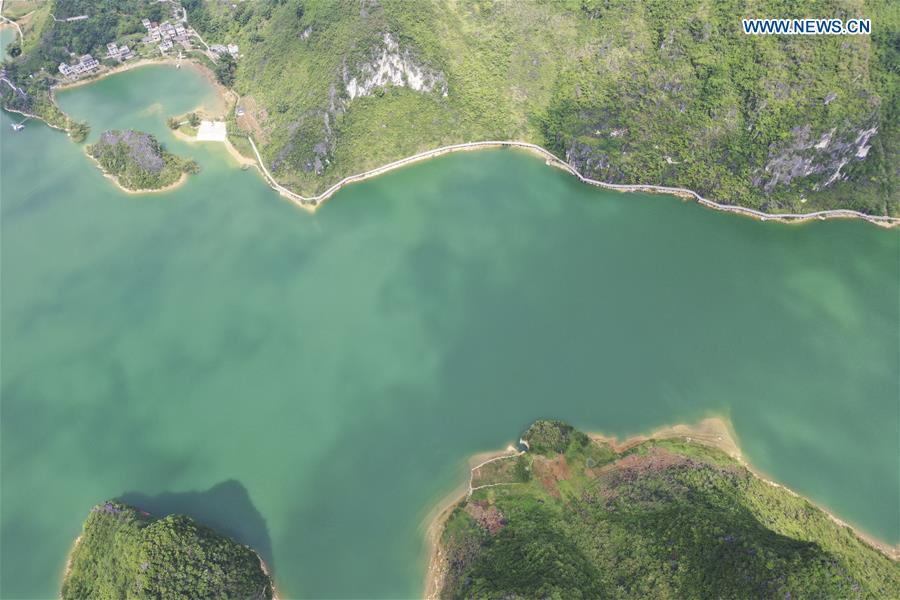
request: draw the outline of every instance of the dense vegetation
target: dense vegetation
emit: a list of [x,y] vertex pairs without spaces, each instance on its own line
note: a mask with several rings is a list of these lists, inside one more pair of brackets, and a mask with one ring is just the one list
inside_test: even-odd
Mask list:
[[900,596],[900,565],[861,541],[850,529],[839,526],[817,507],[785,490],[765,483],[719,450],[683,440],[646,441],[620,454],[562,423],[537,422],[524,436],[532,448],[527,454],[491,463],[475,473],[474,486],[502,483],[478,489],[457,507],[446,522],[441,542],[446,551],[446,574],[441,597],[593,598],[604,597],[629,598],[894,598]]
[[176,182],[185,173],[196,173],[200,169],[195,161],[181,158],[167,151],[152,135],[133,130],[119,131],[104,131],[98,141],[87,148],[88,153],[95,158],[104,170],[115,177],[120,185],[130,190],[149,190],[162,188]]
[[109,598],[224,598],[269,599],[273,596],[271,584],[263,570],[258,556],[251,550],[184,516],[172,515],[158,519],[127,505],[111,501],[93,508],[84,525],[82,536],[73,551],[61,593],[62,599]]
[[[622,183],[658,183],[690,187],[714,199],[779,212],[844,207],[880,214],[900,214],[898,187],[898,115],[900,15],[887,0],[842,0],[790,1],[620,0],[412,2],[401,0],[271,0],[254,4],[192,0],[191,22],[212,40],[241,42],[242,53],[234,86],[255,110],[236,124],[255,136],[276,177],[304,192],[319,191],[339,178],[437,145],[484,139],[521,139],[541,144],[595,178]],[[399,43],[398,58],[444,78],[448,87],[418,92],[405,85],[381,86],[351,100],[347,84],[377,62],[385,50],[385,32]],[[748,36],[739,29],[741,17],[871,17],[872,36]]]
[[[900,16],[890,0],[719,0],[560,0],[556,2],[487,0],[436,2],[422,0],[261,0],[256,2],[182,0],[190,23],[211,43],[240,43],[240,59],[214,64],[219,80],[240,92],[245,113],[228,124],[232,133],[252,134],[276,178],[302,193],[319,192],[341,178],[438,145],[498,138],[531,141],[550,149],[588,176],[612,182],[669,184],[692,188],[713,199],[778,212],[805,212],[825,208],[850,208],[875,214],[900,214],[898,127],[900,108]],[[51,3],[67,15],[85,11],[112,15],[101,30],[91,19],[84,32],[47,24],[11,65],[20,78],[58,59],[60,48],[80,51],[115,34],[128,34],[136,19],[159,3],[137,0],[55,0]],[[872,36],[752,36],[741,33],[742,17],[784,17],[871,18]],[[46,72],[38,72],[28,85],[45,85]],[[377,73],[385,66],[395,75],[389,84]],[[420,75],[440,85],[420,85]]]

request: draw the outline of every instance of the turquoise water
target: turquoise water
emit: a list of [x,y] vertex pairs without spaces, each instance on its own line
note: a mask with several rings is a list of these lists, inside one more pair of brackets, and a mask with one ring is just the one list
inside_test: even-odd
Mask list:
[[17,35],[15,31],[12,27],[0,27],[0,58],[5,57],[5,49],[7,45],[14,40]]
[[4,113],[0,130],[0,247],[2,531],[1,595],[5,598],[55,597],[67,552],[92,504],[120,496],[155,512],[184,511],[255,546],[272,566],[285,597],[394,597],[420,594],[426,563],[422,524],[433,504],[463,480],[467,455],[504,446],[537,417],[563,418],[584,429],[626,435],[714,414],[731,418],[746,456],[767,473],[890,543],[900,542],[900,348],[900,235],[860,222],[827,222],[796,226],[762,223],[710,211],[671,197],[615,194],[590,188],[528,154],[500,150],[447,156],[346,188],[313,216],[298,210],[269,190],[255,171],[241,171],[221,147],[180,143],[165,129],[165,118],[215,101],[211,88],[193,71],[152,66],[59,95],[64,110],[93,124],[92,139],[108,127],[133,126],[156,133],[175,153],[196,157],[203,172],[170,194],[134,196],[118,192],[66,136],[35,123],[14,134]]

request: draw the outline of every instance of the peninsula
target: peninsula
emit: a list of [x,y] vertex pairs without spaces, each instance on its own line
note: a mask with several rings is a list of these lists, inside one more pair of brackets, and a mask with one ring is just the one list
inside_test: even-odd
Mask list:
[[244,598],[256,600],[272,600],[273,586],[258,555],[252,550],[184,516],[174,515],[158,518],[131,506],[114,501],[108,501],[94,507],[84,524],[82,535],[76,540],[67,565],[61,592],[62,599],[142,597],[147,598]]
[[505,597],[785,597],[897,597],[900,593],[900,570],[895,551],[873,547],[810,502],[754,474],[739,459],[739,454],[724,429],[676,427],[662,433],[623,442],[586,435],[559,421],[537,421],[522,436],[519,451],[507,452],[474,466],[465,496],[446,509],[431,528],[434,546],[425,596],[432,598]]
[[98,141],[87,147],[87,152],[98,164],[107,176],[113,179],[119,187],[128,192],[139,192],[160,191],[171,188],[183,182],[189,173],[198,173],[199,167],[194,160],[181,158],[169,152],[150,134],[132,130],[111,130],[102,133]]

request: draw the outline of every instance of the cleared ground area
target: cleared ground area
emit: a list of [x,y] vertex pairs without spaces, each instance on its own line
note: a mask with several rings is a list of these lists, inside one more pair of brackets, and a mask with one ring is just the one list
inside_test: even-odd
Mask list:
[[198,128],[197,137],[197,141],[217,141],[222,142],[226,141],[227,135],[226,123],[223,121],[209,121],[203,120]]

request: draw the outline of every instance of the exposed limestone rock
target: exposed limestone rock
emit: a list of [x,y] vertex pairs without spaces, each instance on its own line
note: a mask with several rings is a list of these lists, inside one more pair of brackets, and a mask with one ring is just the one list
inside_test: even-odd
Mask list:
[[866,157],[871,146],[867,144],[868,140],[877,133],[878,127],[874,127],[860,132],[855,141],[854,144],[857,148],[856,157],[862,159]]
[[820,176],[825,180],[815,185],[813,189],[825,188],[845,177],[840,170],[852,160],[865,160],[871,146],[868,142],[878,131],[877,126],[854,129],[838,133],[838,129],[834,128],[818,137],[813,136],[809,124],[791,129],[792,138],[784,145],[777,148],[770,148],[769,157],[764,167],[755,171],[752,178],[753,184],[770,194],[778,185],[786,185],[796,178]]
[[376,88],[392,85],[408,87],[413,90],[425,93],[437,90],[445,97],[449,92],[444,74],[417,63],[411,55],[408,49],[401,50],[399,44],[390,33],[386,33],[383,38],[384,44],[379,55],[370,62],[359,67],[357,75],[351,77],[346,68],[342,74],[347,95],[352,102],[354,98],[371,95]]
[[565,156],[566,162],[584,175],[614,183],[624,182],[624,176],[620,169],[611,164],[609,154],[598,150],[587,144],[579,142],[574,142],[567,148]]

